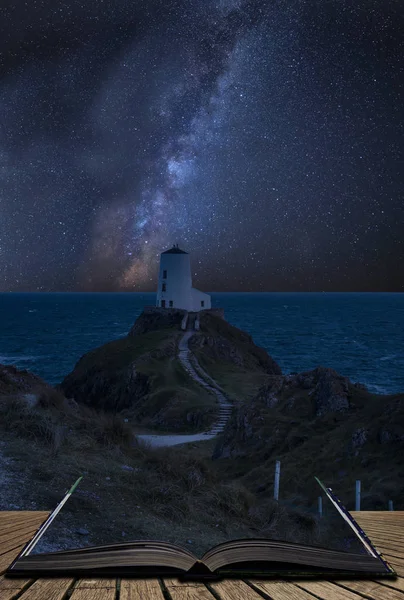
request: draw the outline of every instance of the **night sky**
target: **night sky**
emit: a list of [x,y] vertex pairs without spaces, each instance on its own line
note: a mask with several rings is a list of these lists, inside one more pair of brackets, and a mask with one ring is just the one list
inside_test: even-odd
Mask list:
[[159,254],[176,243],[191,254],[194,285],[206,291],[404,291],[404,2],[398,0],[85,0],[2,0],[0,10],[0,291],[155,291]]

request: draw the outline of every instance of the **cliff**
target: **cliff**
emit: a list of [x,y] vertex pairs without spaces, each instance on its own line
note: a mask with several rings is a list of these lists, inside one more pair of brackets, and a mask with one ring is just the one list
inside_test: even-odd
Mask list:
[[[250,336],[207,311],[200,315],[200,331],[191,336],[190,345],[201,364],[235,402],[234,412],[222,436],[204,444],[151,450],[133,444],[133,422],[156,428],[204,429],[217,409],[210,395],[193,382],[176,359],[182,313],[161,315],[143,312],[126,337],[110,342],[84,355],[56,390],[31,373],[0,365],[0,426],[3,442],[0,448],[0,506],[4,509],[48,509],[61,499],[67,482],[76,480],[78,470],[86,474],[84,484],[68,505],[82,520],[80,524],[94,535],[93,543],[102,543],[125,536],[161,538],[186,543],[192,528],[201,542],[198,553],[224,538],[252,535],[285,538],[285,529],[294,541],[317,541],[322,524],[306,509],[315,507],[319,492],[314,483],[314,474],[334,489],[350,510],[354,507],[355,479],[362,481],[362,509],[385,509],[390,498],[398,511],[402,508],[404,457],[404,395],[378,396],[324,366],[300,374],[284,375],[265,350],[256,346]],[[61,517],[61,527],[48,551],[70,547],[76,531],[70,524],[68,510]],[[280,503],[272,501],[275,460],[281,460]],[[136,504],[136,511],[128,523],[127,507]],[[296,529],[296,521],[306,524],[300,533]],[[112,537],[104,541],[105,528]],[[200,515],[207,517],[201,525]]]
[[318,491],[313,489],[312,478],[315,474],[337,490],[342,500],[353,509],[355,479],[362,479],[362,508],[366,510],[386,509],[389,499],[400,503],[403,491],[402,474],[404,470],[404,394],[382,396],[369,393],[363,385],[353,383],[330,368],[319,367],[311,371],[285,376],[273,376],[248,403],[240,403],[215,447],[213,458],[222,462],[222,469],[232,469],[233,463],[238,465],[233,472],[250,491],[265,494],[272,493],[275,461],[281,460],[281,486],[283,495],[298,494],[308,498]]
[[[206,428],[212,423],[217,412],[216,398],[195,382],[183,368],[177,357],[179,341],[183,335],[180,324],[186,312],[174,309],[160,310],[149,309],[142,312],[126,337],[106,344],[84,355],[77,363],[74,369],[60,384],[60,390],[68,397],[81,404],[108,411],[119,412],[130,418],[132,423],[142,426],[174,431],[191,431]],[[203,311],[200,320],[200,330],[191,337],[189,347],[195,351],[195,355],[213,360],[218,368],[225,368],[229,364],[249,371],[250,375],[258,374],[265,375],[281,372],[279,367],[262,348],[257,347],[250,336],[231,325],[218,315]]]
[[206,311],[200,314],[200,330],[189,340],[189,346],[192,351],[203,363],[212,362],[228,363],[240,369],[264,373],[270,375],[281,375],[281,370],[279,366],[268,354],[266,350],[256,345],[250,335],[217,316]]
[[[277,363],[244,332],[231,325],[218,315],[205,311],[200,314],[200,330],[192,335],[188,343],[201,366],[222,388],[235,405],[233,413],[222,435],[218,437],[212,456],[217,469],[224,478],[233,477],[254,494],[272,495],[274,461],[282,460],[281,489],[284,496],[299,494],[314,501],[313,475],[317,475],[340,492],[343,501],[352,507],[356,479],[362,479],[362,508],[386,508],[389,498],[400,504],[403,489],[402,474],[404,467],[404,394],[382,396],[369,393],[363,385],[352,382],[331,369],[321,367],[299,374],[283,375]],[[197,384],[183,368],[177,357],[179,341],[183,335],[180,326],[184,311],[142,312],[127,337],[108,343],[84,355],[57,389],[79,406],[118,415],[120,423],[126,416],[131,424],[156,430],[185,432],[207,430],[217,414],[216,398]],[[29,401],[41,394],[49,399],[55,390],[31,373],[18,371],[13,367],[0,367],[0,396],[21,395]]]
[[39,405],[47,403],[52,399],[56,399],[58,395],[55,389],[38,376],[26,370],[20,370],[11,365],[4,365],[0,364],[0,400],[8,401],[13,398],[18,398],[23,400],[26,404],[35,405]]

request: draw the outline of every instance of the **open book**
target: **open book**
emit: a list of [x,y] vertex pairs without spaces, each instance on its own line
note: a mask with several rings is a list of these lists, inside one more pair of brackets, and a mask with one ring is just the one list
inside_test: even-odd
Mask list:
[[366,577],[371,578],[385,576],[395,577],[396,573],[375,548],[366,535],[335,495],[316,478],[321,487],[342,517],[348,524],[362,543],[367,554],[354,553],[268,539],[237,539],[216,545],[199,558],[180,546],[166,542],[145,540],[33,555],[28,555],[79,483],[80,478],[5,572],[7,576],[73,576],[86,577],[109,576],[142,577],[175,576],[185,579],[219,579],[223,577],[273,576],[298,577],[311,576]]

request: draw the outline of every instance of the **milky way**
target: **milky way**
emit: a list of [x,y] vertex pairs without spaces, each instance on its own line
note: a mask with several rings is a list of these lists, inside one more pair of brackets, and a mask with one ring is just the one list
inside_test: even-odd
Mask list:
[[404,203],[403,166],[404,8],[399,1],[304,0],[168,0],[88,2],[37,0],[31,3],[3,2],[0,11],[1,84],[0,89],[0,291],[155,290],[159,254],[175,243],[191,253],[194,284],[207,291],[333,290],[338,291],[404,291]]

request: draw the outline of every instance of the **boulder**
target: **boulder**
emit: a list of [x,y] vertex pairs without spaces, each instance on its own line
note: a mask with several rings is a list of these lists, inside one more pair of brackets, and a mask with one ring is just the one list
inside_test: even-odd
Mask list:
[[338,374],[337,372],[329,368],[319,367],[314,370],[314,378],[316,385],[313,396],[316,404],[316,415],[319,416],[332,412],[343,412],[349,409],[349,402],[348,398],[349,392],[349,379]]

